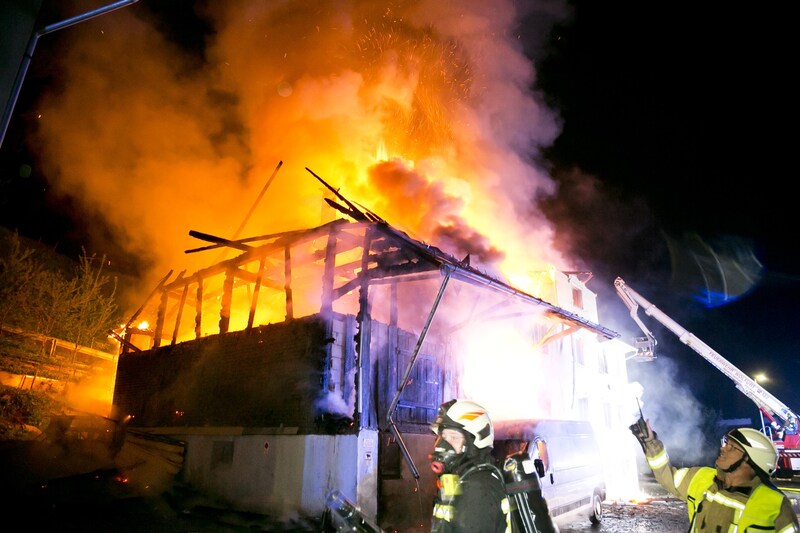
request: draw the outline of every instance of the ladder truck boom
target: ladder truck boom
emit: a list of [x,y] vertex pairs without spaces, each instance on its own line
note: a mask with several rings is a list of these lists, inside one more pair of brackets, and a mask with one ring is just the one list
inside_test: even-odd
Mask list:
[[797,416],[784,404],[755,381],[694,335],[681,326],[626,284],[621,278],[617,278],[614,283],[619,296],[630,310],[631,316],[652,343],[653,351],[655,347],[655,338],[638,316],[638,309],[640,305],[647,316],[651,316],[675,334],[682,343],[686,344],[734,382],[737,389],[754,402],[759,409],[770,421],[773,428],[781,440],[787,430],[793,433],[797,430]]

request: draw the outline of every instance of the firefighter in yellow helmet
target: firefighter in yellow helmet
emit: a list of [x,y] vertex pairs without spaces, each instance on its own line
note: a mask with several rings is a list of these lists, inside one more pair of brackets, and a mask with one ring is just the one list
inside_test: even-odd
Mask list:
[[430,456],[432,469],[437,476],[438,491],[434,503],[431,531],[437,533],[463,532],[496,533],[511,531],[510,503],[506,495],[502,472],[495,466],[491,453],[494,435],[492,423],[485,409],[472,401],[454,399],[440,405],[437,417],[430,428],[437,436],[433,452]]
[[657,480],[667,491],[687,502],[690,523],[689,532],[738,533],[769,531],[779,533],[800,532],[797,518],[788,499],[770,480],[775,471],[778,455],[775,445],[769,437],[755,429],[741,428],[730,431],[723,439],[715,464],[715,468],[707,467],[676,468],[671,465],[665,448],[648,422],[641,420],[629,428],[642,445],[647,461]]

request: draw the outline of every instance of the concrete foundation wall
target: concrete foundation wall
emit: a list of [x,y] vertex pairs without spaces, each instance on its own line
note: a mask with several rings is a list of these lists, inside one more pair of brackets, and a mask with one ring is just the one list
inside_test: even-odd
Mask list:
[[269,515],[279,519],[288,519],[299,516],[321,517],[325,508],[325,498],[330,490],[336,488],[352,499],[356,492],[356,478],[358,439],[355,435],[174,435],[187,443],[182,477],[184,481],[227,508]]

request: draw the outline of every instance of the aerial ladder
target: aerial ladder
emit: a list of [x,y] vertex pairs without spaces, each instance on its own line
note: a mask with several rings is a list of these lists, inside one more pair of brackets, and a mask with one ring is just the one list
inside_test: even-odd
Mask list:
[[[798,416],[784,404],[755,381],[694,335],[688,331],[627,285],[621,278],[617,278],[614,283],[617,293],[630,311],[630,315],[646,336],[637,339],[637,349],[640,354],[646,354],[645,360],[655,359],[656,338],[639,317],[638,312],[640,305],[646,315],[651,316],[675,334],[682,343],[686,344],[734,382],[736,388],[755,403],[762,415],[762,431],[771,437],[779,451],[778,474],[800,475],[800,434],[798,434]],[[763,423],[766,418],[769,424]]]

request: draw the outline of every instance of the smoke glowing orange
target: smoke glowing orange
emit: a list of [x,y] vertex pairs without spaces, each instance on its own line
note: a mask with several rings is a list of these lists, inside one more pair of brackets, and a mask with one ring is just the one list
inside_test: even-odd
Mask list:
[[311,227],[338,215],[322,202],[324,190],[303,168],[308,167],[348,196],[408,233],[459,257],[470,252],[473,265],[522,277],[554,266],[570,268],[551,245],[552,229],[535,208],[535,196],[553,191],[553,181],[531,161],[558,133],[556,116],[533,93],[534,70],[514,34],[514,2],[397,2],[393,3],[309,1],[261,3],[240,0],[210,4],[200,15],[214,28],[203,51],[184,51],[137,5],[74,27],[57,59],[65,77],[61,92],[44,97],[37,145],[47,171],[58,191],[75,197],[87,212],[101,213],[116,241],[153,266],[130,299],[137,306],[166,270],[184,268],[191,272],[216,259],[205,254],[185,255],[182,251],[198,245],[187,233],[191,229],[231,238],[278,161],[286,162],[239,236]]
[[[179,35],[163,31],[141,3],[71,28],[55,58],[63,78],[59,91],[44,96],[36,142],[43,166],[58,192],[71,196],[86,213],[100,214],[114,240],[149,266],[138,285],[125,288],[133,312],[168,270],[193,272],[219,260],[218,251],[185,255],[184,251],[201,245],[187,234],[192,229],[232,239],[279,161],[285,163],[237,237],[315,227],[340,215],[323,201],[327,191],[305,170],[306,166],[354,201],[378,214],[393,226],[458,258],[469,255],[472,266],[509,279],[521,289],[542,296],[551,269],[575,270],[552,244],[553,228],[536,206],[537,198],[554,192],[554,182],[535,161],[559,133],[559,120],[534,91],[535,71],[518,38],[521,3],[510,0],[442,2],[438,0],[384,2],[313,0],[278,2],[228,0],[208,3],[199,14],[211,28],[202,50],[181,48]],[[243,304],[231,323],[246,321],[247,305]],[[502,351],[510,359],[516,351],[513,345]],[[257,323],[283,319],[264,316]]]

